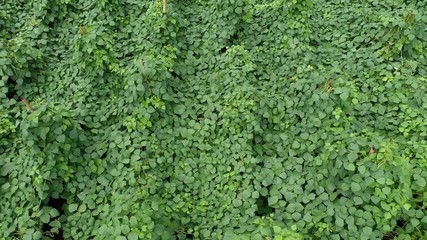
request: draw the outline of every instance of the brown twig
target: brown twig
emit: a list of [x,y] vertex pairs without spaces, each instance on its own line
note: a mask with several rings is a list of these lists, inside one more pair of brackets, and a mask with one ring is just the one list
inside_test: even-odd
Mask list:
[[34,110],[32,107],[25,98],[21,97],[20,98],[21,100],[30,112],[33,112]]
[[167,10],[167,0],[163,0],[163,14],[166,14]]

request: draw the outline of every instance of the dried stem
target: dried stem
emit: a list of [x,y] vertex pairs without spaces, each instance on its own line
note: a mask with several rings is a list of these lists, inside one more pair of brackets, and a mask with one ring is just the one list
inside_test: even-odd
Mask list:
[[167,0],[163,0],[163,14],[166,14],[167,10]]
[[21,100],[30,112],[33,112],[34,110],[32,107],[25,98],[21,97],[20,98]]

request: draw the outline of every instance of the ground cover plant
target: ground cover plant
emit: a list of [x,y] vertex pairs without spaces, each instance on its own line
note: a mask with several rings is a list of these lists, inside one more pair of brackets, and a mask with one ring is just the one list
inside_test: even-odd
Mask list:
[[427,225],[427,94],[427,1],[381,0],[204,0],[169,0],[164,14],[161,0],[17,0],[0,2],[0,239],[321,239],[426,239]]

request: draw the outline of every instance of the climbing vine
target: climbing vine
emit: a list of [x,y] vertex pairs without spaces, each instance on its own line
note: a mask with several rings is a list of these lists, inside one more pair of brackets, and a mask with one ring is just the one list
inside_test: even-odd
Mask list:
[[0,239],[316,239],[421,239],[426,237],[427,227],[427,94],[427,13],[425,1],[384,0],[345,1],[335,0],[228,0],[224,1],[176,0],[39,0],[35,1],[3,1],[0,9]]

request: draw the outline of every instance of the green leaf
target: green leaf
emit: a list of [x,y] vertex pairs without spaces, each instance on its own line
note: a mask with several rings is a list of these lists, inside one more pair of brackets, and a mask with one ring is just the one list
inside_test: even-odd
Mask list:
[[354,199],[353,199],[355,203],[355,205],[359,205],[363,204],[363,199],[359,197],[354,197]]
[[326,212],[328,216],[333,216],[335,212],[335,211],[333,207],[328,207],[327,211]]
[[366,167],[364,166],[359,166],[358,169],[361,174],[364,174],[366,170]]
[[139,239],[137,234],[133,232],[131,232],[128,236],[128,240],[138,240]]
[[361,187],[359,183],[353,182],[352,182],[350,186],[351,186],[351,190],[354,192],[359,192],[361,189]]
[[385,184],[385,178],[383,177],[381,177],[377,179],[377,182],[382,185]]
[[145,88],[143,84],[141,83],[139,84],[138,84],[136,89],[138,90],[136,91],[143,92],[145,91]]
[[255,198],[259,198],[259,192],[258,191],[254,191],[253,193],[252,191],[252,198],[257,199]]
[[51,222],[48,224],[52,227],[60,228],[61,226],[61,222],[57,220],[55,220]]
[[367,236],[371,235],[372,233],[372,228],[370,227],[366,227],[368,226],[362,228],[362,233]]
[[190,176],[186,176],[184,179],[184,183],[189,184],[193,183],[195,179],[194,177]]
[[43,236],[43,235],[40,231],[36,231],[33,233],[32,240],[37,240],[42,238]]
[[49,214],[45,213],[46,214],[42,214],[40,217],[41,222],[44,223],[49,223],[50,219],[50,218]]
[[339,227],[343,227],[344,225],[344,220],[342,218],[338,217],[336,217],[335,224],[335,225]]
[[312,218],[311,214],[307,213],[304,215],[304,219],[303,217],[304,221],[305,221],[309,223],[312,222],[313,218]]
[[236,207],[238,207],[242,205],[242,200],[240,199],[234,199],[233,201],[233,205]]
[[346,101],[347,100],[349,96],[348,92],[344,92],[340,94],[340,97],[342,101]]
[[87,204],[81,204],[78,209],[78,212],[85,212],[87,208],[86,205]]
[[271,231],[270,227],[260,227],[260,229],[259,229],[261,234],[267,236],[271,235]]
[[309,134],[307,133],[301,133],[301,135],[300,135],[302,139],[307,140],[309,138]]
[[110,232],[109,228],[104,224],[100,226],[98,230],[99,234],[105,236],[109,234]]
[[109,185],[109,181],[103,176],[101,176],[97,178],[97,180],[100,184],[104,186],[108,186]]
[[154,201],[151,203],[151,207],[154,211],[158,211],[159,209],[159,207],[158,202]]
[[251,192],[248,190],[244,190],[242,193],[242,198],[245,199],[249,199],[247,198],[251,197]]
[[413,182],[416,184],[421,188],[424,188],[426,185],[426,180],[424,178],[420,177],[418,178]]
[[178,105],[174,108],[174,112],[177,114],[181,115],[185,112],[185,108],[186,109],[184,105]]
[[354,162],[358,157],[357,153],[349,153],[347,157],[350,162]]
[[420,221],[418,219],[414,218],[413,218],[410,220],[413,227],[417,227],[420,223]]
[[292,146],[293,149],[297,149],[300,148],[300,143],[297,141],[293,141]]
[[299,221],[297,220],[301,219],[301,214],[297,212],[296,212],[292,214],[292,218],[296,221]]
[[3,165],[0,170],[0,174],[1,176],[5,176],[11,172],[12,170],[16,169],[16,165],[12,163],[7,163]]
[[136,227],[137,226],[138,222],[137,218],[135,216],[131,216],[129,222],[131,227]]
[[61,134],[57,136],[56,139],[59,143],[64,143],[66,138],[65,135]]
[[54,208],[52,208],[49,213],[52,218],[59,216],[60,214],[58,210]]
[[350,171],[355,171],[356,168],[354,164],[352,163],[348,164],[345,166],[345,170],[346,169]]
[[377,196],[371,196],[371,201],[375,204],[379,203],[381,199]]
[[78,206],[78,204],[71,204],[68,206],[69,212],[75,212],[77,210]]
[[272,196],[271,195],[268,199],[268,202],[269,206],[273,205],[277,203],[279,199],[279,197],[275,195]]
[[391,192],[391,188],[389,187],[384,187],[382,190],[384,194],[389,195]]

